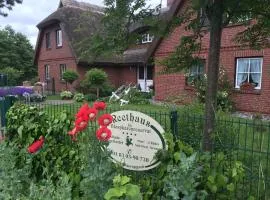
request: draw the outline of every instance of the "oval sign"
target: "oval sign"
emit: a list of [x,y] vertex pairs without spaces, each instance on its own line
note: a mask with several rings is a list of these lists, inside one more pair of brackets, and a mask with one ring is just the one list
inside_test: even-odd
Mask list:
[[167,145],[165,141],[164,135],[164,131],[160,124],[152,118],[140,112],[127,110],[118,111],[111,114],[113,117],[113,122],[109,127],[112,132],[112,136],[110,140],[107,148],[111,153],[112,160],[116,163],[122,163],[123,168],[136,171],[142,171],[151,169],[156,167],[161,163],[155,157],[157,151],[163,149],[167,149]]

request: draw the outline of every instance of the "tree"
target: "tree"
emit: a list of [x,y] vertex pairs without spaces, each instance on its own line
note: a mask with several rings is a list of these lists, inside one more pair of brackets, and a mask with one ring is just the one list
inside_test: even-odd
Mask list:
[[83,87],[94,88],[96,89],[96,93],[98,99],[99,97],[99,92],[102,87],[106,84],[108,77],[108,75],[101,69],[94,68],[90,70],[85,74],[85,78],[82,83]]
[[7,16],[7,13],[1,10],[4,8],[9,9],[7,10],[12,10],[12,7],[16,5],[14,4],[17,3],[21,4],[23,1],[24,0],[0,0],[0,16],[5,16],[3,17]]
[[[174,53],[162,63],[166,63],[165,71],[170,72],[182,71],[184,69],[190,67],[194,63],[198,62],[199,58],[192,55],[200,49],[200,40],[206,33],[210,32],[210,39],[207,72],[208,77],[205,108],[205,121],[203,143],[203,150],[210,151],[212,147],[212,135],[214,130],[218,79],[221,41],[222,31],[224,27],[231,23],[253,19],[252,23],[245,23],[249,27],[243,32],[238,34],[235,40],[246,44],[250,44],[253,48],[258,48],[262,45],[269,44],[269,42],[265,42],[270,35],[270,23],[269,21],[270,5],[268,1],[254,0],[192,0],[191,6],[186,11],[183,16],[178,16],[167,25],[167,30],[173,30],[175,26],[185,25],[187,29],[191,31],[190,35],[186,36],[180,36],[181,42]],[[109,32],[111,41],[116,41],[111,45],[118,45],[119,34],[127,37],[121,37],[121,43],[120,47],[123,47],[123,43],[127,44],[126,47],[130,44],[128,29],[118,29],[112,28],[115,20],[121,21],[121,27],[129,27],[130,21],[136,23],[142,18],[141,23],[145,23],[145,18],[149,19],[150,15],[155,21],[155,17],[151,11],[147,12],[143,6],[139,7],[141,5],[145,5],[145,0],[104,0],[107,7],[105,18],[106,23],[104,27],[106,33]],[[133,12],[136,8],[137,11],[143,10],[143,13]],[[132,7],[137,2],[139,2],[138,7]],[[151,23],[154,25],[158,23]]]
[[20,33],[16,33],[9,25],[2,30],[0,30],[0,69],[10,67],[21,72],[22,76],[18,77],[18,79],[16,79],[16,84],[19,84],[27,78],[28,79],[34,78],[37,74],[37,67],[33,65],[34,52],[33,48],[30,43],[28,39],[24,35]]
[[69,89],[67,88],[67,84],[68,82],[71,86],[73,82],[78,79],[79,76],[77,72],[70,70],[68,70],[63,73],[63,78],[66,82],[66,89]]
[[6,67],[6,68],[0,70],[1,73],[7,75],[7,85],[10,86],[15,86],[18,82],[18,81],[21,77],[22,76],[22,72],[21,72],[18,70],[10,67]]

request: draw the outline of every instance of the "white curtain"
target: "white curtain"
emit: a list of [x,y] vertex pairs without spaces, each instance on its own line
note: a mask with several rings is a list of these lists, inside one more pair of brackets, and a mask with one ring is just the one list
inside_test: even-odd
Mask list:
[[262,60],[260,59],[251,59],[250,62],[250,78],[255,85],[256,87],[260,86],[261,74],[261,65]]
[[248,59],[238,59],[237,77],[237,82],[236,80],[237,86],[239,86],[240,88],[241,83],[242,83],[246,81],[248,77],[249,61]]

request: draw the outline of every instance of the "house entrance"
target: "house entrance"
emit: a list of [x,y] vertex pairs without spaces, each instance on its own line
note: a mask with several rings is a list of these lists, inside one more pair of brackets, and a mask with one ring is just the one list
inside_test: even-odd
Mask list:
[[140,85],[141,91],[146,92],[150,92],[150,88],[149,87],[153,86],[153,66],[140,66],[139,65],[137,74],[138,80],[138,84]]

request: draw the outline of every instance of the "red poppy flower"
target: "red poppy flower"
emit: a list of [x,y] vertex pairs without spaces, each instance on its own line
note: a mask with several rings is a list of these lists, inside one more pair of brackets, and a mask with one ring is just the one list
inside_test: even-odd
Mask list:
[[78,118],[88,114],[89,107],[88,104],[85,104],[82,106],[81,107],[77,113],[76,116]]
[[37,152],[40,148],[42,148],[44,141],[44,137],[42,136],[41,135],[40,139],[32,143],[28,148],[28,152],[32,154],[33,153]]
[[96,133],[96,136],[98,140],[103,141],[107,141],[111,138],[112,132],[111,134],[111,130],[110,130],[106,127],[102,127],[98,129]]
[[90,121],[93,121],[96,117],[97,113],[98,115],[98,110],[94,108],[89,108],[88,111],[88,116]]
[[71,136],[73,136],[77,134],[78,132],[77,128],[76,127],[74,128],[70,131],[67,133]]
[[113,120],[113,117],[109,114],[105,114],[101,116],[100,116],[98,120],[99,125],[103,126],[107,126],[111,124]]
[[75,128],[76,126],[77,131],[81,131],[87,128],[88,124],[88,120],[84,119],[86,118],[81,117],[77,119],[76,118],[75,124]]
[[106,106],[105,102],[95,102],[93,106],[94,106],[95,109],[99,110],[103,110],[107,107]]

